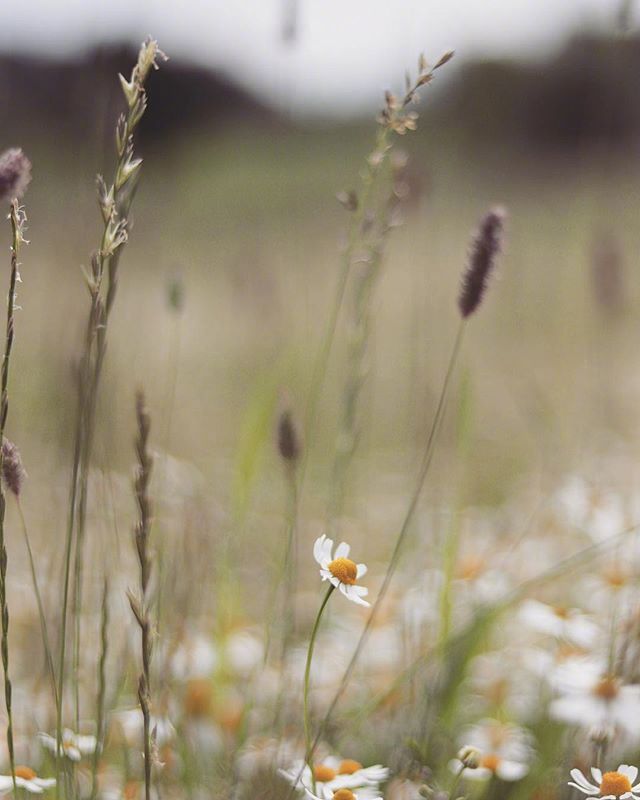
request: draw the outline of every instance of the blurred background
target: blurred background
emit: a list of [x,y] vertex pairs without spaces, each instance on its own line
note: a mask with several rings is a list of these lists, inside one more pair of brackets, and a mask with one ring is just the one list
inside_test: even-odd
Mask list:
[[[88,302],[80,271],[99,241],[100,221],[94,190],[94,174],[112,170],[114,124],[123,103],[117,73],[129,74],[140,41],[151,32],[171,59],[149,82],[149,110],[142,123],[140,150],[146,162],[135,206],[135,226],[124,256],[102,393],[96,460],[108,470],[130,470],[134,388],[144,384],[155,423],[155,445],[199,473],[202,489],[228,510],[239,477],[257,485],[256,508],[269,506],[269,486],[280,478],[272,435],[277,403],[285,401],[302,417],[313,363],[328,318],[348,216],[334,196],[357,185],[386,89],[402,90],[405,69],[415,74],[420,52],[433,64],[449,47],[457,53],[423,92],[418,131],[398,144],[407,151],[405,221],[390,237],[382,280],[374,299],[375,318],[363,404],[366,418],[352,499],[395,494],[413,472],[418,449],[430,421],[457,322],[455,299],[472,229],[488,206],[500,202],[509,210],[508,236],[500,273],[466,343],[461,371],[473,400],[471,443],[465,481],[468,502],[498,504],[523,482],[552,485],[558,474],[620,448],[633,454],[638,442],[640,119],[640,11],[632,1],[470,0],[277,0],[175,3],[114,0],[108,4],[32,0],[18,11],[6,3],[0,11],[0,146],[22,146],[33,162],[33,182],[25,198],[31,244],[24,251],[9,433],[20,444],[33,488],[43,493],[47,525],[63,524],[65,481],[75,412],[74,361],[79,355]],[[309,490],[323,506],[345,369],[343,319],[321,402]],[[260,458],[245,451],[258,435],[265,441]],[[445,430],[442,453],[455,436]],[[8,247],[9,225],[0,236]]]

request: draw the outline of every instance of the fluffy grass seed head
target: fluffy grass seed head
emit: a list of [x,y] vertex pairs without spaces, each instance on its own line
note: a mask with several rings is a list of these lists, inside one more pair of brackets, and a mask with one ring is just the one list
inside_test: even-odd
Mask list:
[[20,496],[21,490],[26,473],[22,463],[20,453],[16,445],[3,436],[2,445],[2,478],[6,486],[16,497]]
[[5,151],[0,157],[0,202],[10,202],[15,199],[22,198],[31,179],[31,163],[20,148],[12,148]]
[[495,265],[497,256],[500,251],[506,214],[502,207],[494,207],[482,219],[472,242],[467,268],[464,273],[458,300],[458,304],[461,314],[465,319],[475,312],[482,300],[487,287],[489,277]]

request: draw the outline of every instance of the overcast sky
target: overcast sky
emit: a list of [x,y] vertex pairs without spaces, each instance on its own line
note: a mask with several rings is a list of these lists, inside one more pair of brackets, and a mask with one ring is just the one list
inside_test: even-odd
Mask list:
[[421,50],[433,61],[446,49],[456,48],[458,62],[476,54],[530,56],[557,47],[570,32],[579,28],[613,28],[621,0],[297,0],[297,33],[294,41],[286,47],[282,35],[287,6],[296,0],[25,0],[21,3],[0,0],[0,48],[5,51],[18,49],[59,54],[73,53],[98,41],[140,39],[151,32],[168,54],[222,68],[245,84],[293,110],[352,106],[360,109],[378,101],[382,90],[400,85],[406,67],[413,67]]

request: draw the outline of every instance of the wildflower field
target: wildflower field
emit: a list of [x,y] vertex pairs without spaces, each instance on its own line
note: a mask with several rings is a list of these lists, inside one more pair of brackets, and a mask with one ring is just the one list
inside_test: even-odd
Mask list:
[[76,155],[62,142],[5,142],[0,153],[0,197],[4,207],[6,326],[0,393],[0,647],[4,700],[0,717],[0,793],[42,794],[67,800],[293,800],[398,800],[640,798],[640,500],[638,469],[640,282],[633,269],[640,246],[638,156],[588,147],[543,158],[525,150],[483,143],[429,121],[430,92],[450,67],[453,52],[420,56],[368,126],[227,126],[140,149],[137,134],[167,60],[155,40],[147,39],[129,73],[112,76],[119,98],[106,153]]

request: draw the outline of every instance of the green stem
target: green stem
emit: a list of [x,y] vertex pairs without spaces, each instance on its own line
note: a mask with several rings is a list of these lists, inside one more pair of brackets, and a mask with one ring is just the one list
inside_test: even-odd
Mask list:
[[310,673],[316,638],[320,623],[324,610],[335,587],[331,583],[328,589],[318,611],[311,634],[307,655],[304,677],[303,704],[303,713],[305,740],[305,761],[309,768],[311,773],[312,784],[315,792],[315,781],[312,763],[311,764],[312,747],[309,708],[309,695]]
[[454,776],[449,792],[449,799],[454,800],[454,794],[459,784],[463,774],[466,767],[462,764]]

